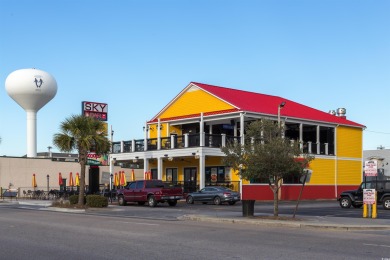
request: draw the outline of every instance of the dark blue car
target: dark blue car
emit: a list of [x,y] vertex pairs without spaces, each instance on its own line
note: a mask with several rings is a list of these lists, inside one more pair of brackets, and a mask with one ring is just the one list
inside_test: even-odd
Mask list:
[[237,201],[240,201],[240,193],[234,191],[225,187],[219,186],[208,186],[196,192],[190,193],[188,194],[186,198],[186,202],[189,204],[193,204],[195,202],[201,202],[205,204],[209,202],[216,204],[214,205],[219,205],[226,202],[230,205],[234,205]]

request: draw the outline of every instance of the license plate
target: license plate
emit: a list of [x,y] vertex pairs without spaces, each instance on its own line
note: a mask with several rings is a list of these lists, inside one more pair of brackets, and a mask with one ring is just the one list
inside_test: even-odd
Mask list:
[[238,197],[234,197],[234,199],[238,199]]
[[170,199],[175,199],[175,196],[170,196]]

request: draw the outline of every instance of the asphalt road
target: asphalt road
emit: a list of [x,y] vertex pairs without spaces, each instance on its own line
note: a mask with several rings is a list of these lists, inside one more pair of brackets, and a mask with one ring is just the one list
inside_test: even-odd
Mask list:
[[[112,216],[98,214],[94,215],[66,213],[1,206],[0,211],[0,245],[1,259],[139,259],[296,259],[383,259],[390,258],[390,244],[388,240],[390,231],[349,232],[308,230],[284,228],[273,228],[251,225],[235,225],[223,223],[212,223],[174,220],[170,218],[164,219],[149,219],[140,217]],[[130,212],[135,209],[150,211],[171,212],[175,208],[161,206],[156,208],[129,206],[122,212]],[[174,210],[188,207],[180,206]]]
[[[238,216],[242,215],[242,206],[240,202],[232,206],[227,204],[219,205],[215,205],[209,204],[205,205],[200,203],[190,204],[186,204],[183,200],[174,207],[171,207],[166,204],[160,204],[155,208],[151,208],[146,205],[144,206],[139,206],[135,204],[130,204],[123,207],[115,207],[115,210],[100,210],[112,215],[132,216],[159,219],[175,219],[180,216],[185,215],[214,215],[219,216],[230,215],[234,212]],[[303,216],[338,217],[357,218],[362,218],[363,210],[354,208],[344,209],[340,207],[337,201],[303,201],[299,203],[296,217]],[[267,202],[257,201],[255,204],[255,215],[273,215],[273,202]],[[281,201],[279,205],[279,214],[282,216],[292,216],[296,207],[296,202],[292,201]],[[378,218],[383,219],[390,219],[390,210],[384,210],[380,205],[377,210]]]

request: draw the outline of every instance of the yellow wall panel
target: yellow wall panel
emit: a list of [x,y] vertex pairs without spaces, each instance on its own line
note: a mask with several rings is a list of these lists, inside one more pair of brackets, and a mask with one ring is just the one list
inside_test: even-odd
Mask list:
[[337,175],[337,179],[338,185],[350,185],[354,184],[358,185],[361,183],[362,179],[362,162],[360,161],[342,160],[338,160],[337,164],[338,168]]
[[363,136],[363,130],[359,128],[354,128],[348,127],[340,126],[336,128],[337,142],[337,156],[339,157],[362,158],[362,154],[363,144],[362,146],[363,139],[362,134]]
[[167,118],[200,113],[203,112],[212,112],[216,111],[232,109],[234,107],[199,89],[191,88],[190,91],[185,92],[182,96],[167,108],[160,116],[160,118]]
[[317,184],[333,185],[335,182],[335,161],[332,159],[327,159],[317,158],[319,159],[314,159],[310,164],[310,169],[313,171],[309,185],[310,184],[314,184],[319,185]]

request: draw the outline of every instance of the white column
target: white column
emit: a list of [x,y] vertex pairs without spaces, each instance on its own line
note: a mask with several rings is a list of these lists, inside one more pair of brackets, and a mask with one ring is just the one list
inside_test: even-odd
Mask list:
[[158,179],[161,180],[162,180],[163,165],[163,161],[162,157],[158,157],[160,158],[157,158],[157,162],[158,166],[157,164],[158,174]]
[[204,146],[204,125],[203,116],[203,112],[201,112],[200,117],[200,145],[201,147]]
[[160,131],[161,125],[160,118],[158,118],[157,133],[157,150],[161,150],[161,129]]
[[302,152],[303,150],[303,125],[301,122],[299,125],[299,138],[300,148]]
[[199,189],[201,189],[205,187],[205,154],[204,156],[203,154],[199,156]]
[[149,160],[147,158],[143,158],[144,162],[144,172],[150,171],[149,170]]
[[36,121],[37,123],[36,115],[36,111],[26,111],[27,115],[27,157],[36,157],[37,155],[37,151],[36,137],[37,139],[36,130]]
[[320,127],[318,124],[316,131],[316,140],[317,152],[315,153],[320,154]]
[[145,127],[144,140],[144,151],[148,150],[147,149],[147,144],[148,132],[149,132],[147,123],[145,123]]
[[241,113],[240,116],[240,136],[241,140],[240,141],[243,146],[245,140],[244,133],[244,113]]
[[114,176],[114,165],[115,161],[114,158],[110,155],[109,161],[110,163],[110,168],[109,166],[110,174],[110,190],[112,190],[112,180],[111,176]]

